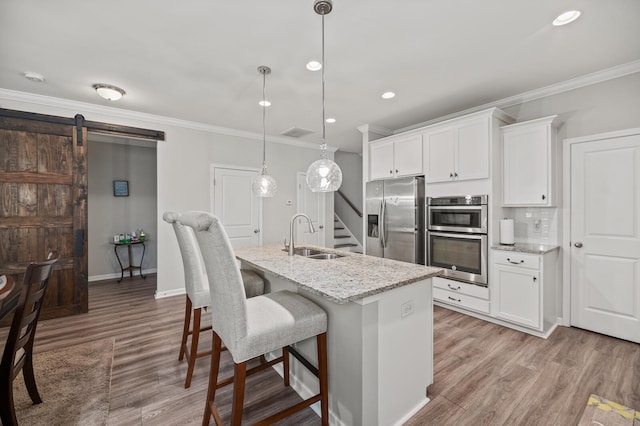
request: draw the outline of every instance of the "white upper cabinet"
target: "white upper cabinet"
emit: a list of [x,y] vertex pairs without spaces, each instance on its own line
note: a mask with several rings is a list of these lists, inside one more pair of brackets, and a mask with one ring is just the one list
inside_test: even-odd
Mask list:
[[552,116],[526,122],[505,126],[501,128],[503,156],[503,205],[512,207],[521,206],[537,206],[542,207],[555,205],[555,176],[557,149],[555,120],[557,116]]
[[423,134],[424,172],[426,181],[431,183],[489,178],[489,154],[490,140],[489,117],[481,117],[453,123],[449,126],[432,129]]
[[370,180],[384,179],[405,176],[418,175],[422,174],[422,134],[414,134],[395,137],[385,138],[384,140],[371,143],[369,147],[370,165]]
[[370,180],[390,178],[394,176],[393,169],[394,171],[394,140],[389,140],[391,141],[378,142],[370,144],[369,148],[370,166]]

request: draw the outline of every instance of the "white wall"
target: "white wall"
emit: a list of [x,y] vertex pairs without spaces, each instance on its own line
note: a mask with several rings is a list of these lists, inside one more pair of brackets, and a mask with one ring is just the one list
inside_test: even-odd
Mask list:
[[[120,275],[120,267],[114,254],[114,246],[110,243],[114,234],[144,230],[147,235],[146,247],[142,266],[144,271],[154,271],[157,267],[157,243],[156,238],[157,222],[156,151],[155,147],[134,146],[128,144],[97,142],[89,134],[88,153],[88,267],[89,281],[110,278],[115,274]],[[113,180],[129,180],[129,197],[113,197]],[[140,265],[142,246],[132,247],[133,265]],[[126,247],[120,247],[118,252],[125,268],[129,261]]]
[[[81,114],[88,120],[164,131],[166,140],[157,144],[157,205],[158,283],[157,292],[161,295],[179,294],[184,287],[182,264],[178,247],[172,229],[161,220],[162,213],[167,210],[210,210],[210,193],[209,182],[210,164],[215,163],[260,168],[262,160],[261,136],[238,132],[239,136],[229,136],[227,130],[184,121],[63,100],[13,92],[8,93],[0,91],[0,107],[9,109],[69,117]],[[279,187],[276,197],[264,201],[263,243],[282,243],[282,237],[288,234],[288,223],[291,216],[296,210],[296,172],[305,172],[309,164],[320,157],[320,149],[267,142],[267,160],[270,174],[276,178]],[[326,216],[330,218],[333,212],[333,197],[327,197]],[[333,241],[333,230],[327,226],[327,241]],[[292,200],[295,205],[285,206],[285,200]],[[333,152],[328,152],[329,158],[333,158]]]
[[[343,182],[340,189],[359,210],[362,214],[364,210],[362,205],[363,201],[362,187],[363,171],[363,160],[361,154],[338,151],[335,154],[335,160],[342,170],[343,176]],[[363,228],[363,218],[359,217],[344,200],[340,195],[334,194],[335,206],[335,212],[343,221],[347,227],[353,234],[356,239],[362,244],[363,242],[362,232]]]

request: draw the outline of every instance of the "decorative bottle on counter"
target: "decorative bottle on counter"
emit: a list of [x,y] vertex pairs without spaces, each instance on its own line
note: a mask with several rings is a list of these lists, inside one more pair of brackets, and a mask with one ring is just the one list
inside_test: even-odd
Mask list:
[[140,228],[139,237],[140,241],[144,241],[146,236],[143,230],[141,229]]

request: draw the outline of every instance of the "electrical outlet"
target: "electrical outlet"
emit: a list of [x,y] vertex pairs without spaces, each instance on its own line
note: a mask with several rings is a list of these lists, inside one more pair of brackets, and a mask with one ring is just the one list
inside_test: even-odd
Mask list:
[[539,219],[535,219],[537,220],[534,220],[533,232],[538,233],[542,232],[541,231],[541,220]]
[[406,302],[401,305],[401,317],[404,318],[412,314],[414,310],[414,302],[411,300]]

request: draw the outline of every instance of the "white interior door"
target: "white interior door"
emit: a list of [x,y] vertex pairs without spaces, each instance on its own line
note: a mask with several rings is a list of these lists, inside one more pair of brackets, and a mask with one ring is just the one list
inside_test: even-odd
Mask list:
[[212,198],[213,202],[212,211],[221,221],[230,239],[234,249],[260,245],[262,241],[261,234],[261,199],[253,194],[251,188],[252,179],[259,171],[255,169],[250,169],[238,167],[212,165],[212,172],[213,178],[212,182],[213,194]]
[[315,193],[310,190],[306,182],[306,173],[297,173],[297,213],[306,213],[311,219],[316,231],[315,233],[311,234],[305,219],[298,218],[296,225],[296,245],[309,244],[325,247],[326,222],[325,217],[325,201],[326,197],[325,193]]
[[640,343],[640,135],[626,136],[571,144],[571,225],[571,325]]

